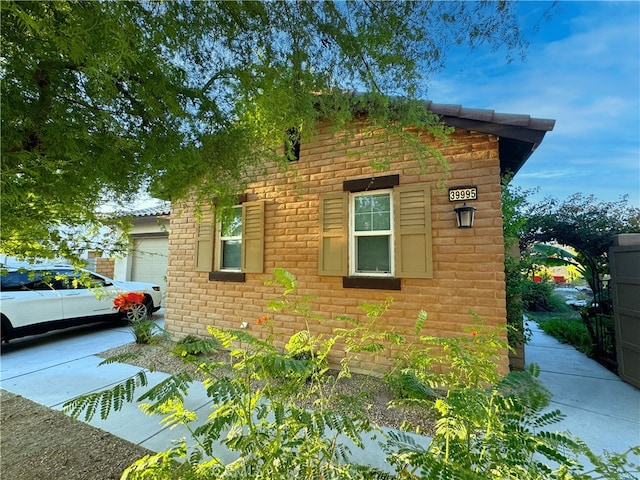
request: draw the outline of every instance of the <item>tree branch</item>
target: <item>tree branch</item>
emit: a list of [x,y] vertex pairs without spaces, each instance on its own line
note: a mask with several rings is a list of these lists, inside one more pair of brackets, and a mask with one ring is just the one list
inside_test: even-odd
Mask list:
[[221,78],[228,78],[237,77],[235,69],[230,68],[226,68],[217,72],[208,80],[202,88],[203,93],[210,88],[214,82]]

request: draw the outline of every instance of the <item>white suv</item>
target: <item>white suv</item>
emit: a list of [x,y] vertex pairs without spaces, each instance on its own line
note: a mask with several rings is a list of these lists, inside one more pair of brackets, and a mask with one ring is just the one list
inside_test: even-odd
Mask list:
[[117,281],[86,270],[75,270],[71,267],[55,267],[34,267],[15,269],[5,269],[0,275],[0,304],[1,342],[7,342],[11,339],[84,324],[108,321],[122,321],[123,314],[114,309],[113,302],[116,297],[124,293],[135,292],[144,294],[145,298],[144,307],[138,312],[144,316],[160,309],[162,296],[159,286],[151,283]]

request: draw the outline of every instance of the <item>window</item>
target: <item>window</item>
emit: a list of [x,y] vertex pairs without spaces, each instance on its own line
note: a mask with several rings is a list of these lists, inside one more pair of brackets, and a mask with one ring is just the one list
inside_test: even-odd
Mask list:
[[429,185],[414,185],[400,186],[396,175],[371,179],[344,181],[344,191],[320,195],[319,275],[343,276],[343,287],[400,289],[400,278],[433,278],[430,189]]
[[1,275],[0,290],[9,292],[10,291],[48,290],[59,289],[59,282],[55,280],[55,273],[44,271],[21,271],[8,272]]
[[352,194],[350,204],[351,220],[350,243],[351,247],[350,264],[350,273],[354,275],[393,276],[393,237],[392,198],[390,190],[372,193],[366,192]]
[[99,289],[110,285],[103,278],[85,271],[78,272],[67,270],[55,271],[55,278],[60,282],[60,289]]
[[216,219],[213,212],[203,214],[197,226],[195,260],[195,271],[209,272],[209,280],[244,281],[244,273],[263,273],[264,227],[264,201],[253,201],[229,208],[225,211],[216,212],[218,218]]
[[288,129],[284,147],[285,154],[287,158],[290,162],[296,162],[300,160],[300,131],[297,127],[293,127]]
[[241,271],[241,265],[242,227],[242,209],[239,205],[222,212],[220,225],[218,230],[219,236],[219,247],[218,251],[220,254],[217,262],[218,270],[225,271]]

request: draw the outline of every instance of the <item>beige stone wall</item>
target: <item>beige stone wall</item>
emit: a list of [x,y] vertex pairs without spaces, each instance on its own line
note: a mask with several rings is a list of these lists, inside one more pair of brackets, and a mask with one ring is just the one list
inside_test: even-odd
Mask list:
[[114,277],[114,259],[108,258],[99,257],[95,259],[96,263],[95,269],[96,273],[112,278]]
[[[237,329],[245,321],[253,333],[264,330],[254,322],[267,312],[266,303],[280,293],[278,288],[262,284],[277,266],[286,269],[298,278],[300,295],[315,295],[314,310],[327,318],[347,315],[355,318],[362,314],[357,306],[365,302],[380,302],[393,296],[393,303],[382,319],[392,330],[412,329],[420,309],[429,313],[425,333],[436,335],[456,335],[474,322],[470,310],[482,317],[488,325],[504,324],[506,318],[499,159],[497,137],[458,130],[452,137],[452,143],[445,145],[436,144],[449,163],[451,176],[441,186],[442,171],[432,165],[422,172],[410,154],[403,154],[403,160],[395,160],[388,171],[377,171],[368,166],[369,154],[361,152],[363,144],[376,141],[357,137],[345,144],[326,128],[319,131],[314,141],[302,144],[300,160],[286,173],[272,167],[265,179],[248,184],[248,201],[265,200],[265,231],[264,274],[247,274],[245,283],[209,281],[207,272],[194,272],[196,224],[190,204],[174,204],[171,217],[169,247],[169,268],[166,307],[166,327],[177,335],[196,334],[205,336],[207,325]],[[401,291],[342,288],[342,277],[318,276],[319,200],[320,193],[341,191],[343,180],[399,173],[401,185],[429,183],[431,187],[434,274],[432,279],[402,279]],[[472,203],[477,209],[474,229],[457,229],[454,211],[455,204],[448,201],[447,187],[477,184],[479,199]],[[272,313],[274,334],[284,337],[301,326],[301,319],[287,314]],[[341,321],[314,327],[316,332],[330,332],[333,326],[346,326]],[[506,352],[500,369],[507,372],[508,362]],[[384,369],[388,363],[383,359],[379,368]],[[434,142],[431,137],[425,136],[423,141]]]

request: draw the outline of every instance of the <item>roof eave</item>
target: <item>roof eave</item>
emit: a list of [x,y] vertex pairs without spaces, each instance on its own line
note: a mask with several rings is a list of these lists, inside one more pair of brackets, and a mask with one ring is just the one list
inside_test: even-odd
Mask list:
[[441,116],[441,121],[446,125],[465,130],[474,131],[493,135],[499,138],[501,176],[510,173],[513,175],[521,168],[535,150],[540,144],[544,138],[546,131],[542,130],[535,130],[518,126],[506,125],[447,116]]
[[465,108],[459,105],[426,103],[427,109],[438,115],[441,121],[446,125],[461,129],[494,135],[499,138],[499,152],[501,175],[504,176],[508,174],[515,175],[543,140],[546,133],[554,128],[555,120],[532,118],[528,115],[496,113],[494,110]]

